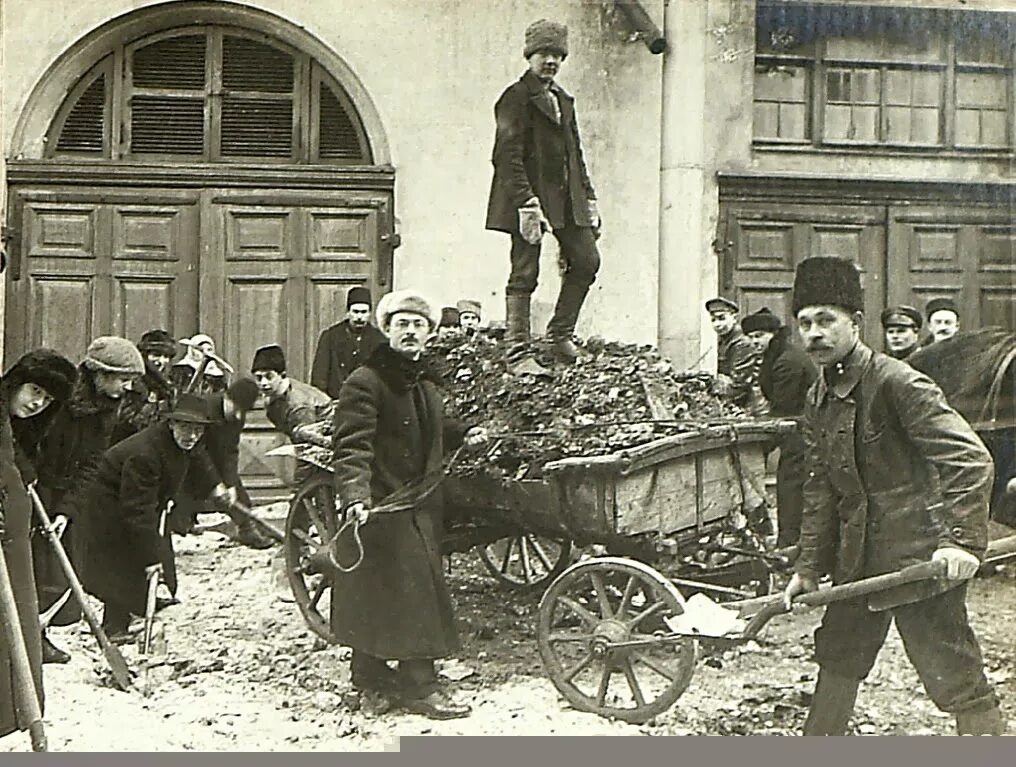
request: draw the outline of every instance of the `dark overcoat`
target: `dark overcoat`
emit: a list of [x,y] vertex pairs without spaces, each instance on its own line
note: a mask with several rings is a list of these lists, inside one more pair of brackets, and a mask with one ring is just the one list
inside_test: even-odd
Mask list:
[[[146,597],[145,567],[162,562],[166,574],[174,571],[173,554],[168,523],[162,536],[158,531],[160,514],[179,489],[192,463],[192,455],[176,446],[168,421],[150,426],[112,447],[104,453],[83,496],[78,533],[81,544],[81,580],[88,591],[104,601],[118,603],[136,614],[144,614]],[[206,496],[213,486],[212,479],[194,470],[192,480]]]
[[[78,566],[79,546],[76,530],[80,496],[104,451],[112,444],[117,412],[122,400],[108,398],[96,390],[94,374],[82,365],[71,398],[55,417],[40,446],[37,465],[39,495],[51,518],[61,514],[71,520],[62,538],[62,543],[73,565]],[[36,583],[42,610],[52,605],[69,587],[60,564],[44,536],[36,535],[32,539]],[[54,616],[52,625],[59,626],[75,624],[81,617],[80,607],[72,597]]]
[[[375,515],[361,530],[364,555],[358,570],[336,576],[332,596],[334,630],[340,642],[367,654],[386,659],[442,658],[459,648],[452,607],[442,568],[441,544],[443,497],[440,489],[409,511]],[[335,490],[344,506],[356,502],[374,505],[412,481],[441,469],[445,448],[462,438],[462,429],[456,422],[444,420],[442,394],[421,363],[413,364],[386,344],[379,346],[365,365],[352,373],[342,388],[337,405],[333,443]],[[355,555],[344,534],[339,552],[341,562],[350,563]]]
[[[35,685],[41,704],[43,699],[42,656],[37,594],[33,575],[32,552],[29,538],[33,516],[31,503],[15,458],[16,449],[12,432],[7,400],[4,390],[0,385],[0,502],[5,522],[5,530],[1,542],[9,573]],[[27,728],[30,723],[16,710],[14,693],[15,687],[13,665],[5,631],[0,630],[0,737]]]
[[[828,370],[818,377],[807,398],[804,417],[807,475],[804,485],[805,504],[800,538],[801,554],[795,565],[797,572],[813,578],[829,572],[838,583],[889,572],[928,560],[940,545],[953,545],[983,558],[987,543],[988,506],[994,471],[990,454],[967,422],[948,404],[942,391],[932,380],[903,361],[895,360],[858,343],[833,381],[827,380]],[[917,601],[947,590],[956,582],[927,581],[908,585],[868,598],[869,606],[880,609]]]
[[324,392],[332,399],[337,399],[342,385],[348,376],[369,358],[376,347],[385,341],[384,335],[373,325],[368,324],[358,333],[347,319],[324,330],[319,337],[312,368],[311,385]]
[[[587,203],[596,197],[585,163],[577,122],[573,97],[555,83],[551,87],[559,102],[561,115],[559,121],[547,99],[545,86],[534,73],[527,71],[520,79],[505,90],[495,105],[496,132],[492,160],[494,170],[487,211],[486,228],[510,233],[519,232],[518,208],[533,196],[539,198],[543,211],[554,229],[561,229],[566,223],[586,227],[592,226]],[[566,221],[566,212],[571,207],[572,221]]]
[[116,422],[112,436],[111,445],[138,432],[149,425],[165,420],[172,409],[175,399],[175,391],[172,381],[157,370],[146,359],[146,374],[132,383],[132,389],[125,393],[118,408]]

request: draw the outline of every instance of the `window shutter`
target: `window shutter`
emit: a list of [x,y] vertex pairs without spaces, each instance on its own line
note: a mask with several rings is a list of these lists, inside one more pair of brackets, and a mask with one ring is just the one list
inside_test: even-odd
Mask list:
[[204,127],[207,35],[185,35],[159,41],[138,49],[133,54],[131,72],[133,94],[130,101],[131,153],[200,156],[205,152]]
[[205,86],[206,72],[205,60],[207,43],[205,35],[188,35],[163,40],[134,51],[132,73],[133,88],[152,88],[182,90],[203,90]]
[[294,130],[293,99],[295,62],[292,56],[276,48],[248,38],[226,36],[223,41],[222,80],[224,89],[221,118],[221,152],[224,157],[267,157],[292,158],[294,154]]
[[194,155],[202,155],[204,151],[204,100],[154,96],[135,96],[131,103],[131,151],[135,153],[148,153]]
[[104,149],[104,111],[106,95],[106,78],[104,74],[96,78],[80,96],[68,115],[59,136],[56,148],[57,152],[84,152],[101,154]]
[[322,81],[319,85],[320,122],[319,149],[319,160],[339,160],[363,162],[367,161],[361,148],[359,133],[355,124],[331,88]]
[[266,44],[246,38],[231,36],[226,36],[223,41],[222,79],[224,89],[228,91],[250,91],[292,94],[294,83],[294,61],[292,55]]

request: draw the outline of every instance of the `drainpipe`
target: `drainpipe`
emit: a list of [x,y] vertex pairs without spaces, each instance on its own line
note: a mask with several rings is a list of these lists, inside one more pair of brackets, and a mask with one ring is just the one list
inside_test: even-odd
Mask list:
[[652,54],[663,54],[667,49],[667,41],[662,31],[655,24],[639,0],[616,0],[616,6],[624,15],[634,30],[634,37],[641,39]]

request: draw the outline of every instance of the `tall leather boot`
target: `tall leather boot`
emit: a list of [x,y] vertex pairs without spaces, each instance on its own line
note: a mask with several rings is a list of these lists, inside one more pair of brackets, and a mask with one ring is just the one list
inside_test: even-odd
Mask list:
[[506,295],[506,340],[513,342],[523,342],[530,340],[530,295]]
[[554,314],[547,326],[547,336],[553,343],[553,351],[562,361],[573,362],[578,358],[578,349],[572,339],[577,320],[590,286],[571,282],[566,279],[562,285],[555,308]]
[[994,708],[973,712],[964,712],[956,714],[957,735],[978,735],[1001,736],[1005,734],[1006,728],[1006,722],[997,704]]
[[860,681],[836,675],[827,671],[820,670],[810,709],[801,734],[808,736],[845,736],[849,719],[853,712]]

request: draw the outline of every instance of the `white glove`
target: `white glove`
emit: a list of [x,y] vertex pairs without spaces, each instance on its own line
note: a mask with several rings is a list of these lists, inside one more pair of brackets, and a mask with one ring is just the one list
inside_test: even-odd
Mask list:
[[236,504],[238,497],[238,493],[235,487],[228,487],[220,482],[211,493],[214,499],[228,506]]
[[348,506],[346,510],[347,514],[355,514],[360,525],[365,525],[370,516],[370,511],[366,506],[364,502],[356,502]]
[[519,225],[520,233],[525,240],[531,244],[539,243],[544,233],[551,231],[551,226],[543,211],[537,198],[533,197],[519,208]]
[[597,200],[587,200],[588,215],[590,219],[593,230],[598,234],[601,228],[602,223],[598,209],[598,205]]
[[952,580],[965,580],[973,577],[980,567],[980,560],[974,555],[962,549],[951,546],[942,546],[935,551],[932,556],[932,562],[947,561],[947,570],[946,577]]
[[156,563],[145,568],[145,572],[146,576],[150,576],[156,574],[161,575],[163,571],[163,567],[161,563]]

